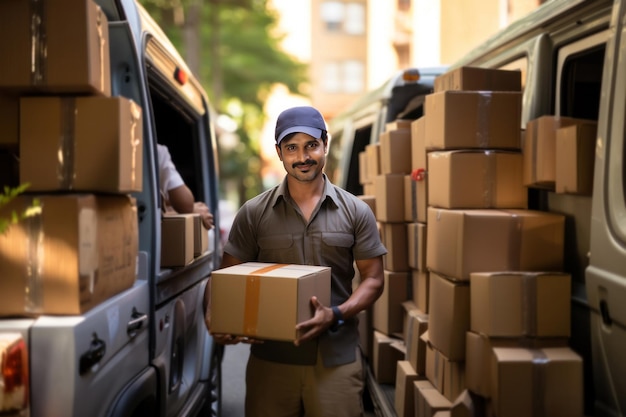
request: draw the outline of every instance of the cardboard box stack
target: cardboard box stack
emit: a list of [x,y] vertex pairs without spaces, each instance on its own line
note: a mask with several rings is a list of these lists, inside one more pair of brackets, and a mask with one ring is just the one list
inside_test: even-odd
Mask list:
[[0,169],[0,185],[13,186],[28,183],[27,192],[0,208],[0,218],[7,219],[14,213],[21,213],[38,201],[34,215],[11,226],[0,237],[0,270],[2,293],[8,295],[0,310],[1,316],[36,316],[42,314],[74,315],[82,314],[110,297],[132,286],[135,282],[138,245],[137,205],[129,193],[142,190],[142,110],[129,99],[111,96],[108,27],[107,19],[100,7],[90,0],[61,0],[52,6],[45,1],[36,8],[27,2],[0,2],[0,56],[11,65],[0,66],[0,146],[5,159],[10,161],[10,169]]
[[[436,78],[434,93],[426,97],[424,117],[413,123],[417,143],[424,131],[425,155],[416,155],[422,165],[414,166],[414,178],[427,178],[426,233],[426,268],[429,274],[428,332],[422,336],[426,341],[426,380],[447,400],[452,414],[452,405],[464,411],[475,409],[479,400],[484,401],[488,416],[511,416],[532,415],[536,407],[549,407],[540,412],[547,415],[582,415],[582,367],[579,356],[568,347],[569,322],[570,276],[563,273],[564,215],[530,210],[527,206],[527,172],[536,172],[535,164],[523,157],[521,138],[521,77],[520,72],[462,67]],[[422,389],[415,387],[415,404],[422,404],[427,400]],[[554,392],[564,388],[576,401],[568,402]],[[422,406],[418,406],[416,416],[433,415]],[[523,397],[524,407],[510,406]]]
[[396,389],[395,404],[398,416],[413,416],[414,405],[412,381],[425,379],[426,344],[421,337],[428,327],[428,277],[425,252],[426,238],[424,224],[417,223],[417,205],[409,206],[416,199],[414,183],[411,179],[413,138],[412,121],[398,120],[387,124],[377,143],[368,145],[358,158],[361,164],[360,175],[365,194],[359,197],[371,204],[379,226],[382,240],[389,253],[383,257],[385,286],[384,292],[370,311],[372,327],[368,333],[373,345],[369,359],[377,383],[395,385]]

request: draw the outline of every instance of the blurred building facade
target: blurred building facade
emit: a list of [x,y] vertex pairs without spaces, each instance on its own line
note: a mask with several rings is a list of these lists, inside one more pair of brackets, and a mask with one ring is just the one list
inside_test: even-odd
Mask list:
[[397,70],[413,66],[438,66],[451,64],[502,28],[531,11],[547,0],[311,0],[310,29],[311,53],[310,57],[311,103],[322,111],[327,118],[332,118],[365,92],[382,84]]

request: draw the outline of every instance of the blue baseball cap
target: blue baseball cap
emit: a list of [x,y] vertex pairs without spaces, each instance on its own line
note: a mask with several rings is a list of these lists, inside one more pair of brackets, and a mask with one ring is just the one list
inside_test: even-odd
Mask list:
[[326,129],[326,124],[322,115],[317,109],[309,106],[293,107],[283,111],[278,117],[275,130],[275,136],[277,146],[288,134],[298,132],[307,134],[319,140]]

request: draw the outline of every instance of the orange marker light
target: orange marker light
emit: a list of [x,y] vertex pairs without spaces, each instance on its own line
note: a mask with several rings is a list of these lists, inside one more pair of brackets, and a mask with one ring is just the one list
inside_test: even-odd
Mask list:
[[174,77],[179,84],[182,85],[186,84],[186,83],[188,79],[187,73],[182,69],[178,67],[177,66],[174,73]]

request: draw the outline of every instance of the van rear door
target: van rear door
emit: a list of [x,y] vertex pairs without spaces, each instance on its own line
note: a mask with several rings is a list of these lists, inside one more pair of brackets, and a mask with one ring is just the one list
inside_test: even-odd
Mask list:
[[590,264],[586,271],[586,288],[591,314],[591,338],[596,398],[595,405],[596,415],[619,416],[626,414],[626,361],[623,356],[626,343],[626,259],[626,173],[624,163],[624,146],[626,110],[626,63],[622,58],[626,50],[626,34],[624,25],[625,1],[615,3],[616,10],[612,16],[611,28],[605,56],[596,152],[591,222]]

